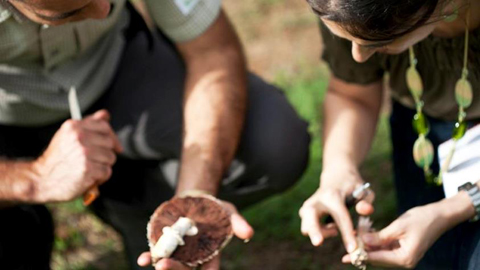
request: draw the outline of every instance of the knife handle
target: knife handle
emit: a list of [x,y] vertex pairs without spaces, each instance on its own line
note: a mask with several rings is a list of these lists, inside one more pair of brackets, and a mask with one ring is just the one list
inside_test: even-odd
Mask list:
[[100,194],[98,187],[95,185],[85,192],[83,196],[83,202],[84,206],[89,206]]

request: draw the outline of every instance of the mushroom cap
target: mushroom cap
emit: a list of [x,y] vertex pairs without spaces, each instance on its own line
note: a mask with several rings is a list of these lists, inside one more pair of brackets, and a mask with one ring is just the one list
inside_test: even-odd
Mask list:
[[[215,197],[207,195],[192,197],[190,196],[181,198],[176,197],[160,205],[153,214],[147,226],[147,236],[151,250],[163,234],[162,229],[167,226],[171,226],[181,217],[186,217],[194,221],[198,229],[198,233],[193,236],[184,236],[185,245],[177,247],[170,257],[191,267],[196,267],[213,259],[228,243],[233,235],[232,226],[230,220],[230,214],[220,203]],[[152,258],[154,264],[161,258]]]

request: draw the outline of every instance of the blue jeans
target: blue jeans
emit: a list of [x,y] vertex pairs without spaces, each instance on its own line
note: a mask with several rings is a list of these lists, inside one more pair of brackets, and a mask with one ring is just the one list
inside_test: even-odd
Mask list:
[[[438,201],[444,198],[443,188],[441,187],[427,185],[424,177],[423,170],[417,167],[413,159],[412,150],[417,135],[412,128],[412,119],[415,111],[407,108],[394,101],[390,120],[391,130],[391,138],[393,146],[393,157],[394,173],[399,215],[414,207]],[[444,234],[428,251],[415,269],[463,269],[467,270],[480,269],[480,223],[464,222]],[[428,135],[433,144],[435,149],[443,142],[451,138],[454,122],[443,121],[429,117],[430,131]],[[436,153],[432,167],[434,172],[438,173],[439,167]]]

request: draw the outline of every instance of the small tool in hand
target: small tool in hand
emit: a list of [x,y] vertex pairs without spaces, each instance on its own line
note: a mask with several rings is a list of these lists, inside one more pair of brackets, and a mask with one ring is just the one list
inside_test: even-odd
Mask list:
[[[70,108],[71,118],[74,120],[81,120],[82,118],[81,110],[79,104],[77,96],[75,87],[71,87],[68,94],[69,108]],[[90,205],[99,195],[100,194],[99,190],[97,186],[92,186],[83,196],[83,204],[86,206]]]
[[[367,182],[353,191],[351,195],[347,196],[345,203],[348,209],[350,209],[354,207],[357,203],[365,198],[369,193],[369,191],[370,183]],[[326,224],[334,222],[334,221],[331,215],[327,215],[322,223]]]

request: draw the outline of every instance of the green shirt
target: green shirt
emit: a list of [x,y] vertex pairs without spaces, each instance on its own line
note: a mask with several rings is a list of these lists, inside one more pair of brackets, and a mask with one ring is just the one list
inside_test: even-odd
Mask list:
[[[423,80],[424,88],[423,100],[425,105],[424,111],[427,115],[444,120],[457,120],[458,109],[454,90],[456,82],[460,78],[463,66],[464,35],[449,39],[430,36],[414,46],[414,50],[418,61],[417,68]],[[384,73],[388,72],[389,76],[388,84],[393,98],[405,106],[414,108],[414,102],[406,85],[405,74],[409,64],[409,56],[407,51],[397,55],[376,54],[365,63],[356,63],[352,57],[351,50],[351,42],[333,35],[325,25],[321,24],[321,29],[324,46],[322,57],[328,64],[333,75],[342,80],[349,83],[366,84],[382,80]],[[468,68],[469,72],[468,78],[472,84],[474,93],[473,101],[467,112],[467,119],[480,119],[480,27],[470,33]]]
[[[76,86],[81,109],[84,110],[91,106],[105,91],[113,78],[121,57],[125,42],[122,31],[129,25],[129,15],[126,9],[126,0],[110,0],[114,7],[108,18],[100,20],[88,20],[52,27],[43,26],[27,19],[6,2],[0,2],[0,124],[23,126],[37,126],[52,123],[69,117],[69,113],[67,93],[71,86]],[[150,15],[160,29],[175,42],[184,42],[196,38],[208,29],[218,16],[222,0],[145,0]]]

